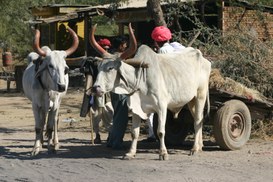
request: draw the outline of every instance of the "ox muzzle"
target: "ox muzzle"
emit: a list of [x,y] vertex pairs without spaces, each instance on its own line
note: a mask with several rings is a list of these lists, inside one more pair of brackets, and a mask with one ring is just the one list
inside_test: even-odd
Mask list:
[[64,92],[66,89],[66,85],[64,84],[58,84],[58,91],[60,92]]
[[99,85],[95,85],[91,88],[91,92],[97,96],[101,97],[104,93]]

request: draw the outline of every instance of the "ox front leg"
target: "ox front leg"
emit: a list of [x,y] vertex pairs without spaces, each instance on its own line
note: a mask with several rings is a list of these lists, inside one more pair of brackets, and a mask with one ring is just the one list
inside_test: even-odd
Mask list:
[[32,156],[34,156],[38,154],[39,154],[40,151],[42,147],[42,141],[43,129],[39,128],[35,128],[35,132],[36,138],[35,136],[35,141],[33,149],[31,153]]
[[162,112],[158,112],[158,125],[157,132],[160,142],[159,159],[162,160],[168,160],[169,158],[167,150],[165,144],[165,128],[166,120],[167,108],[165,109],[163,109]]
[[131,130],[132,139],[131,146],[129,151],[124,157],[124,159],[130,159],[135,158],[137,148],[137,144],[139,136],[140,127],[141,119],[138,115],[134,114],[133,113],[132,120],[132,132]]
[[54,149],[55,151],[59,149],[60,148],[59,144],[58,133],[58,129],[59,119],[58,112],[57,112],[54,124]]
[[[59,144],[57,131],[58,127],[58,111],[56,110],[51,110],[48,115],[47,129],[48,143],[48,152],[51,153],[53,152],[54,154],[59,148]],[[54,130],[54,138],[53,135],[53,128]]]
[[46,113],[42,109],[37,107],[33,105],[33,110],[35,121],[35,141],[33,149],[31,153],[32,156],[38,155],[42,147],[43,139],[43,130],[45,121]]

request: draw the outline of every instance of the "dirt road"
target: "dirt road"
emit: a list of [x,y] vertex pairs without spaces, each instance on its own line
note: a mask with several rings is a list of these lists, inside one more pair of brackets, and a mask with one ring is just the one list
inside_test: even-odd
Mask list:
[[[67,182],[72,181],[125,181],[131,182],[158,181],[203,182],[230,182],[241,181],[256,182],[258,181],[269,182],[273,181],[273,141],[266,141],[259,139],[251,139],[243,149],[236,151],[223,151],[219,149],[212,139],[205,139],[205,143],[204,151],[194,156],[189,156],[189,150],[192,144],[191,140],[187,141],[185,146],[168,148],[170,156],[168,161],[158,161],[158,143],[148,143],[139,142],[138,153],[135,159],[129,161],[121,159],[126,151],[115,151],[106,147],[105,140],[107,136],[104,132],[102,136],[103,144],[99,145],[90,145],[90,131],[89,118],[80,118],[79,115],[82,98],[82,90],[78,91],[74,89],[69,91],[62,104],[60,114],[60,123],[59,136],[61,147],[59,151],[55,154],[48,154],[46,148],[43,148],[41,154],[35,157],[29,156],[34,143],[34,121],[31,108],[31,103],[21,93],[5,93],[1,86],[0,95],[0,181],[63,181]],[[124,145],[128,148],[130,144],[130,134],[126,133]],[[63,122],[72,117],[74,122]],[[146,137],[143,133],[140,140]]]

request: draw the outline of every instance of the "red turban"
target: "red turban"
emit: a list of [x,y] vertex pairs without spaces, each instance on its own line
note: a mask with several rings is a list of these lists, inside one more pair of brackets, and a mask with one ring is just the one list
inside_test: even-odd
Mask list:
[[109,46],[110,47],[111,46],[111,42],[107,39],[106,38],[104,39],[100,39],[98,42],[99,45],[102,46]]
[[171,31],[166,27],[164,26],[157,26],[159,27],[155,27],[154,30],[153,30],[151,35],[152,39],[158,42],[161,42],[170,40],[172,37]]

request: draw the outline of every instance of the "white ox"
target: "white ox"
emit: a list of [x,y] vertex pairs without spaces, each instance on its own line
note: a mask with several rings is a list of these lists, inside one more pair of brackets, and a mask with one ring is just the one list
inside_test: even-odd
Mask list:
[[[34,147],[31,154],[36,155],[40,152],[43,141],[43,131],[45,123],[47,116],[47,123],[46,134],[48,138],[48,148],[49,152],[55,151],[59,148],[59,144],[57,132],[58,126],[58,113],[62,97],[65,95],[68,87],[68,73],[69,69],[66,63],[65,58],[76,50],[78,46],[79,42],[78,38],[76,34],[72,29],[68,28],[69,31],[73,38],[73,44],[68,50],[64,51],[56,51],[58,50],[51,51],[47,46],[40,48],[39,44],[40,34],[39,30],[36,31],[34,42],[34,48],[36,52],[31,52],[28,56],[29,65],[24,72],[23,77],[23,89],[25,94],[32,103],[32,107],[35,121],[35,128],[36,136],[35,140]],[[52,134],[54,128],[54,138]]]
[[[128,94],[130,99],[135,98],[139,101],[139,104],[131,102],[130,104],[136,104],[131,109],[136,115],[133,115],[132,132],[132,142],[131,147],[125,158],[131,158],[135,157],[138,137],[139,137],[140,119],[137,115],[145,117],[144,113],[138,112],[137,106],[141,106],[142,111],[147,114],[156,112],[158,115],[158,127],[157,131],[160,141],[160,145],[159,158],[165,160],[169,159],[164,139],[165,135],[165,128],[167,109],[173,112],[176,117],[186,103],[193,116],[194,120],[195,138],[193,147],[190,153],[201,151],[203,146],[202,132],[203,112],[206,100],[209,102],[208,95],[208,89],[209,77],[211,69],[211,64],[208,60],[204,58],[199,50],[191,48],[186,48],[182,51],[174,53],[164,54],[157,54],[147,46],[143,45],[139,48],[134,58],[125,60],[121,57],[113,59],[108,59],[109,55],[102,50],[96,43],[91,40],[92,45],[103,55],[104,61],[98,66],[99,72],[96,81],[93,86],[93,90],[96,94],[101,95],[107,92],[112,91],[119,94]],[[136,67],[137,63],[139,63],[139,67]],[[148,64],[149,68],[142,68],[147,66]]]

